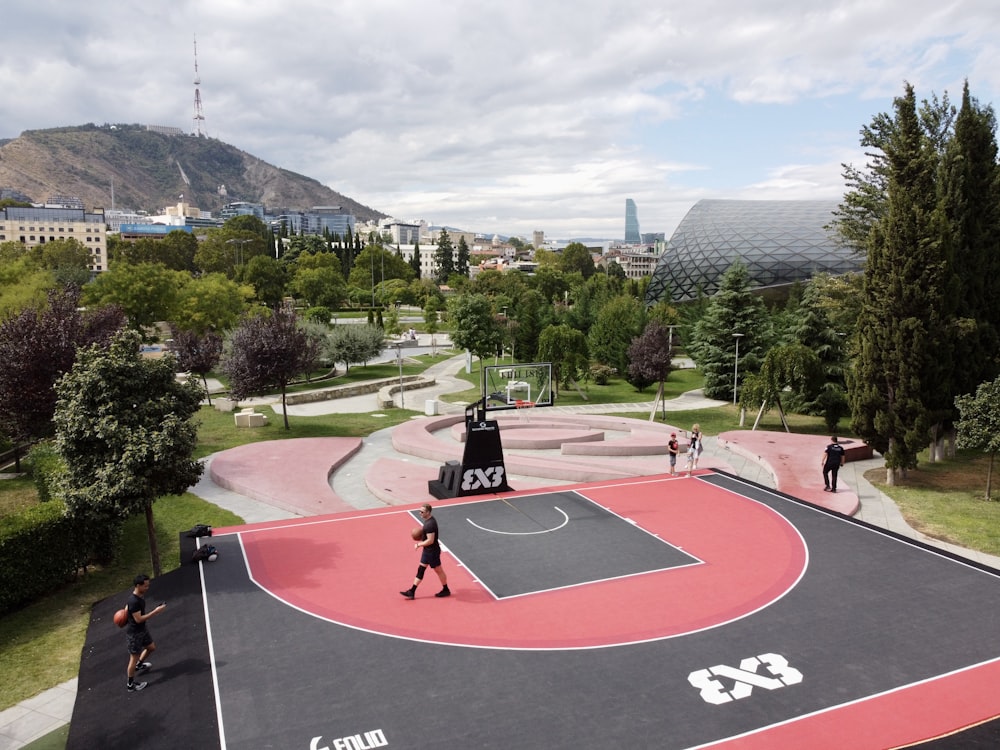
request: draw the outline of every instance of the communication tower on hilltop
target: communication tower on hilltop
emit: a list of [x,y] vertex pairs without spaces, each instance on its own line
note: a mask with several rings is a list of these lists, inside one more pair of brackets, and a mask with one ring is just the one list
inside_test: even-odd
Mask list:
[[205,136],[202,125],[205,119],[203,112],[200,91],[200,77],[198,72],[197,55],[197,45],[195,36],[194,41],[194,67],[195,73],[194,84],[195,88],[194,95],[194,114],[193,118],[194,126],[194,135],[201,137]]

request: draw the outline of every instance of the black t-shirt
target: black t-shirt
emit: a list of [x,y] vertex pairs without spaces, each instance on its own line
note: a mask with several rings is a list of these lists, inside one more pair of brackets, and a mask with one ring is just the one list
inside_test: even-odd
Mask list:
[[137,612],[144,615],[145,613],[145,599],[132,592],[127,601],[127,607],[129,614],[126,627],[127,632],[132,633],[143,632],[146,628],[146,622],[137,623],[134,619],[132,615]]
[[434,534],[434,542],[432,545],[428,545],[428,549],[439,547],[439,537],[437,520],[432,516],[423,523],[423,529],[424,537],[426,538],[430,536],[430,534]]
[[845,450],[839,443],[832,443],[825,449],[826,457],[825,467],[829,468],[835,468],[841,465]]

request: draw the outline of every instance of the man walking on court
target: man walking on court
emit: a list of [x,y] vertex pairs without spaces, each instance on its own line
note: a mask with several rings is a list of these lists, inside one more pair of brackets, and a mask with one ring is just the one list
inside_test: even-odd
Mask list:
[[126,632],[127,646],[130,657],[127,669],[127,690],[131,692],[143,690],[147,686],[146,682],[135,683],[135,673],[148,671],[152,665],[145,659],[157,648],[146,625],[146,621],[166,608],[166,604],[161,603],[147,614],[145,610],[145,596],[150,586],[149,576],[141,574],[135,577],[133,590],[128,599],[126,605],[128,612],[126,624]]
[[415,543],[414,549],[422,548],[421,559],[412,585],[409,589],[399,592],[407,599],[414,599],[416,590],[422,581],[427,568],[430,567],[437,575],[442,585],[442,589],[434,595],[439,598],[450,596],[446,573],[441,565],[441,549],[439,541],[438,525],[436,520],[433,516],[430,504],[424,504],[419,511],[420,515],[423,520],[423,539]]
[[824,491],[833,492],[837,492],[837,480],[839,468],[845,464],[846,460],[846,455],[844,447],[838,443],[838,436],[831,436],[831,444],[826,447],[823,457],[823,464]]

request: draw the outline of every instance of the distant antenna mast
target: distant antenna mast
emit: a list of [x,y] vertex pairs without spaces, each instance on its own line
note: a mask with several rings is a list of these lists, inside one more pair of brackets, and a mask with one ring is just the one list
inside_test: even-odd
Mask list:
[[194,42],[194,67],[195,73],[194,84],[195,88],[194,95],[194,115],[193,119],[194,125],[194,135],[200,137],[204,137],[202,124],[205,119],[203,112],[200,91],[200,77],[198,72],[197,55],[197,44],[195,35]]

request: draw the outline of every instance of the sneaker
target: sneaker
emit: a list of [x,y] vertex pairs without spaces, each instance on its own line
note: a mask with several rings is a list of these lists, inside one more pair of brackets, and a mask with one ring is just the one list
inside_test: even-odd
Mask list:
[[440,591],[434,595],[439,598],[447,597],[451,595],[450,589],[446,586]]
[[831,490],[829,487],[825,487],[823,491],[828,492],[832,491]]
[[148,682],[143,682],[137,683],[133,682],[127,684],[127,692],[133,692],[140,691],[146,688]]
[[145,671],[150,669],[152,665],[150,662],[138,662],[136,665],[135,670],[137,673]]
[[415,592],[412,588],[407,590],[399,592],[405,598],[411,600],[415,598]]

